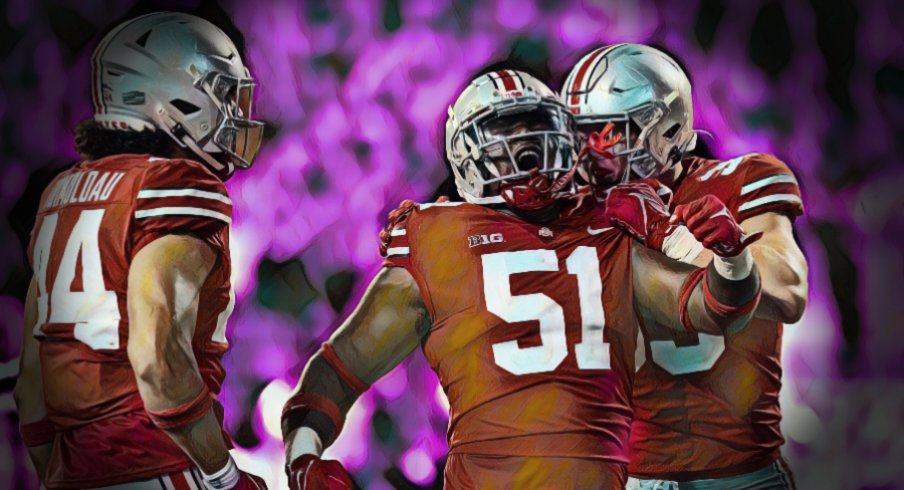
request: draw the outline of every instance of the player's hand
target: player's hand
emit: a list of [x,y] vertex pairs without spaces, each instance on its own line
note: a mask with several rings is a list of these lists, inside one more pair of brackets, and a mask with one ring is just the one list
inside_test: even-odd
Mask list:
[[263,479],[255,475],[240,470],[240,476],[238,481],[232,490],[267,490],[267,486]]
[[292,461],[288,468],[290,490],[350,490],[355,488],[351,477],[340,463],[334,460],[323,460],[313,454],[305,454]]
[[622,141],[623,135],[617,131],[613,134],[614,124],[610,122],[600,132],[590,132],[577,158],[578,165],[582,165],[586,170],[587,176],[595,194],[599,196],[604,192],[606,188],[619,182],[625,174],[624,162],[616,158],[611,150]]
[[722,257],[734,257],[741,253],[746,247],[760,238],[762,233],[746,235],[740,226],[723,203],[716,197],[712,195],[707,195],[689,203],[677,206],[669,222],[674,225],[684,223],[689,230],[700,243],[715,254]]
[[604,217],[615,226],[651,248],[661,252],[665,238],[673,227],[669,223],[670,216],[667,201],[671,199],[671,191],[654,179],[646,179],[641,181],[626,183],[615,186],[609,190],[605,200],[605,206]]
[[616,157],[611,151],[623,138],[622,133],[618,132],[613,133],[614,127],[613,123],[609,121],[603,129],[598,132],[593,132],[589,135],[582,151],[597,159],[612,159]]

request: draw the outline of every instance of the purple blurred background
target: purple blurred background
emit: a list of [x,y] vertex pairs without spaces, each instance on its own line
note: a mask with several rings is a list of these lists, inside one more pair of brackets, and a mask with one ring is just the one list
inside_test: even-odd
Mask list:
[[[902,236],[904,229],[904,45],[902,4],[893,0],[854,3],[849,0],[800,2],[693,0],[686,2],[506,0],[448,2],[441,0],[297,2],[223,0],[141,3],[88,0],[47,1],[8,0],[0,12],[0,156],[0,213],[8,218],[0,223],[0,318],[3,340],[0,350],[0,488],[33,488],[36,481],[20,441],[11,393],[22,334],[23,299],[29,277],[24,252],[42,187],[75,158],[71,128],[91,114],[88,84],[90,52],[103,34],[120,20],[157,9],[181,10],[208,18],[238,40],[258,82],[255,116],[272,122],[269,138],[253,168],[228,182],[235,206],[232,244],[238,304],[230,324],[232,349],[226,356],[227,378],[223,394],[229,432],[237,439],[239,464],[284,487],[278,413],[305,362],[355,302],[380,264],[377,235],[386,214],[403,198],[428,199],[448,175],[439,149],[445,108],[472,73],[489,63],[509,59],[549,77],[554,89],[581,55],[601,44],[625,41],[656,43],[678,56],[689,70],[695,88],[697,126],[714,134],[706,143],[721,158],[756,151],[774,152],[798,173],[808,213],[795,224],[810,265],[810,302],[803,320],[786,329],[784,348],[785,386],[782,395],[787,456],[802,488],[904,488],[904,314]],[[342,436],[326,455],[342,460],[365,489],[440,487],[445,450],[446,402],[420,351],[378,383],[352,409]]]

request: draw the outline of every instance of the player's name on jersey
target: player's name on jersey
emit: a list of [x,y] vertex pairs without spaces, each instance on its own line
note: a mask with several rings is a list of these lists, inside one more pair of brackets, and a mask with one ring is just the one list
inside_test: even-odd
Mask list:
[[43,205],[43,210],[70,203],[81,203],[103,201],[109,198],[125,174],[125,172],[82,171],[73,173],[58,180],[52,189]]

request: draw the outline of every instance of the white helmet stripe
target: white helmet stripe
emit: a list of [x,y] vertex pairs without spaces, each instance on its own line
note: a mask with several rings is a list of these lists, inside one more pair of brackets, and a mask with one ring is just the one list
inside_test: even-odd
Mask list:
[[581,88],[585,95],[592,89],[591,83],[599,80],[599,76],[594,76],[598,67],[607,57],[610,52],[616,48],[624,45],[624,43],[613,45],[603,48],[602,56],[598,57],[596,61],[590,69],[589,69]]
[[489,73],[487,73],[487,75],[495,88],[498,90],[502,90],[502,88],[500,85],[499,78],[494,71]]
[[604,52],[606,48],[601,48],[587,55],[580,65],[579,69],[575,71],[574,77],[571,82],[569,92],[569,99],[567,102],[569,106],[575,107],[579,104],[578,93],[583,82],[587,70],[592,62]]
[[590,81],[594,79],[593,74],[606,55],[612,50],[624,44],[624,43],[601,47],[587,55],[579,64],[579,68],[572,71],[572,75],[566,85],[566,87],[570,87],[568,94],[568,105],[575,109],[580,102],[579,96],[583,95],[586,101]]

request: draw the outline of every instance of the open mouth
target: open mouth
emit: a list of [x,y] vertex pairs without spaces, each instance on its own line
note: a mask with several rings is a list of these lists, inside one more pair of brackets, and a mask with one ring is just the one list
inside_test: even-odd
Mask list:
[[542,166],[542,154],[540,148],[534,145],[525,145],[515,149],[514,156],[515,161],[520,172],[526,172],[535,169],[540,169]]

